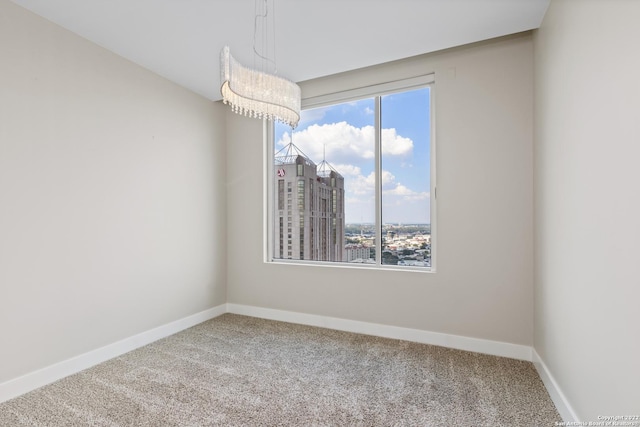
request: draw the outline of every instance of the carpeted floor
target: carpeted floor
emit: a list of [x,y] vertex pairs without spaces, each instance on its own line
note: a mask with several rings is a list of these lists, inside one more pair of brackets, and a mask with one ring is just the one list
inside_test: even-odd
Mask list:
[[0,426],[322,426],[552,426],[561,419],[531,363],[445,348],[234,315],[226,314],[0,405]]

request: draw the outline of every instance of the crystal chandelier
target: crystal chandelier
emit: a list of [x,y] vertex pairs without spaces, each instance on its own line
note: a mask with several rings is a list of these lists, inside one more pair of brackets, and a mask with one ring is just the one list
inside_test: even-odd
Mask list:
[[[234,112],[250,117],[267,119],[272,121],[276,120],[295,128],[298,123],[300,115],[301,95],[300,87],[290,80],[262,71],[251,69],[240,64],[230,53],[230,47],[226,46],[222,49],[220,58],[221,66],[221,92],[224,104],[229,104]],[[258,53],[255,46],[256,40],[255,27],[254,29],[254,54],[263,59],[269,60]],[[266,0],[265,1],[265,15],[256,15],[256,22],[259,17],[266,18]]]

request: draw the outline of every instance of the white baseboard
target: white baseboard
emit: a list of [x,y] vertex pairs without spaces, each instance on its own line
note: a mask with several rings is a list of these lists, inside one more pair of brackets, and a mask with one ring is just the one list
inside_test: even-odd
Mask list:
[[577,416],[539,355],[532,348],[528,346],[413,329],[324,316],[227,303],[175,321],[58,363],[0,384],[0,403],[8,400],[143,346],[228,312],[243,315],[357,333],[434,345],[528,361],[532,361],[560,414],[566,422],[577,421]]
[[294,312],[243,305],[228,303],[226,308],[230,313],[320,327],[375,336],[409,341],[499,356],[528,361],[532,361],[532,348],[528,346],[447,334],[365,322]]
[[78,372],[146,345],[223,314],[228,310],[225,304],[217,306],[147,331],[83,354],[0,384],[0,402],[3,402]]
[[533,348],[533,362],[536,369],[548,392],[558,411],[565,423],[575,423],[579,422],[576,414],[556,381],[544,362],[535,350]]

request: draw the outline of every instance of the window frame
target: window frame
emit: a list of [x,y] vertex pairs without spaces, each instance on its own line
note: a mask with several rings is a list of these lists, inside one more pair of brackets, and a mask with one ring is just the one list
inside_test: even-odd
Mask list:
[[[282,264],[308,266],[317,266],[337,268],[356,268],[410,272],[435,273],[437,262],[437,220],[436,145],[435,100],[436,87],[435,82],[435,72],[424,75],[344,90],[302,99],[301,106],[303,110],[326,106],[369,98],[374,98],[376,104],[375,131],[375,190],[376,196],[375,213],[376,245],[374,249],[376,253],[376,264],[355,263],[332,261],[298,260],[279,258],[274,258],[274,225],[275,191],[276,179],[273,175],[274,147],[275,130],[273,122],[263,119],[263,261],[268,264]],[[382,264],[382,248],[381,244],[382,230],[381,184],[382,168],[380,100],[381,96],[418,89],[430,87],[430,196],[430,221],[431,267],[402,266]]]

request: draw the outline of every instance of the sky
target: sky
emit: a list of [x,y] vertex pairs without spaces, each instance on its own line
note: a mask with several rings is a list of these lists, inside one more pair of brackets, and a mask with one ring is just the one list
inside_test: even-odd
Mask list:
[[[345,223],[375,223],[375,188],[374,163],[375,159],[374,122],[375,98],[368,98],[360,100],[302,111],[299,126],[292,132],[290,127],[277,123],[275,127],[275,153],[291,141],[317,165],[324,159],[345,178]],[[429,87],[381,96],[382,154],[382,223],[423,224],[430,223],[430,90]]]

